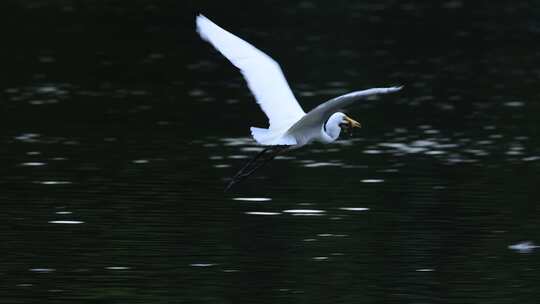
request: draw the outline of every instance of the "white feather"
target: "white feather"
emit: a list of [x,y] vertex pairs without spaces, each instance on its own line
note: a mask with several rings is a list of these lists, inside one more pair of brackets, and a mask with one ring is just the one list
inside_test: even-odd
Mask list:
[[[305,114],[293,94],[286,80],[278,63],[270,57],[247,42],[220,27],[202,15],[198,15],[196,19],[197,31],[203,39],[209,42],[233,64],[241,71],[250,89],[261,108],[269,119],[269,131],[274,135],[282,134]],[[255,139],[262,144],[266,144],[258,140],[256,135]]]

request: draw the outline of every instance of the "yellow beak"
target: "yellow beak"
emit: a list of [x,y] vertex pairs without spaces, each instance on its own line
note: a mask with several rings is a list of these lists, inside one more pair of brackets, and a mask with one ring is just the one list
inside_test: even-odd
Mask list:
[[360,128],[361,126],[361,124],[353,119],[347,116],[345,116],[345,119],[351,128],[355,128],[356,127]]

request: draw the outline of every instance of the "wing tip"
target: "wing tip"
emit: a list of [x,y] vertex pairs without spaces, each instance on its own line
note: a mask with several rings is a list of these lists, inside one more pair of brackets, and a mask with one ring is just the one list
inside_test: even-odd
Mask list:
[[395,86],[388,88],[392,91],[390,92],[394,92],[401,91],[404,87],[404,85],[397,85],[399,86]]
[[208,27],[212,25],[213,23],[212,21],[202,14],[200,12],[196,17],[196,30],[197,32],[203,39],[208,40],[208,38],[205,32],[207,31]]
[[207,17],[201,13],[198,13],[196,16],[196,23],[198,24],[202,22],[210,20]]
[[389,94],[387,93],[392,93],[401,91],[404,87],[403,85],[398,85],[400,86],[394,86],[383,89],[386,90],[381,93]]

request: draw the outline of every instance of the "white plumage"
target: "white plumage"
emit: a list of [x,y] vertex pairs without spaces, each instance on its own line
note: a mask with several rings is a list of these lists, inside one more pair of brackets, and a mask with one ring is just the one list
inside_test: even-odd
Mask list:
[[233,64],[240,69],[250,89],[261,108],[269,119],[269,129],[251,127],[251,133],[254,139],[261,145],[285,145],[299,147],[314,141],[329,143],[335,141],[339,136],[342,125],[359,126],[359,124],[342,113],[336,111],[349,105],[355,101],[372,95],[392,93],[398,91],[402,87],[376,88],[354,92],[337,97],[320,105],[306,114],[298,103],[292,92],[278,63],[270,57],[247,42],[221,28],[203,15],[198,15],[196,19],[197,31],[203,39],[209,42]]

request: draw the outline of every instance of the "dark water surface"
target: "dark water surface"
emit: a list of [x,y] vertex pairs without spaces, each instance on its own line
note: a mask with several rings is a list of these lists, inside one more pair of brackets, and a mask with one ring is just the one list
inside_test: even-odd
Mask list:
[[[0,271],[0,303],[537,303],[540,295],[539,200],[540,147],[538,115],[540,108],[540,5],[535,1],[494,2],[436,1],[423,4],[412,1],[279,1],[235,3],[163,1],[136,1],[132,4],[109,1],[10,1],[2,4],[0,99],[2,126],[0,133],[0,211],[2,215]],[[249,137],[249,125],[264,127],[266,122],[236,69],[195,35],[193,22],[198,11],[264,50],[281,63],[294,92],[306,110],[336,95],[357,89],[404,84],[406,88],[398,94],[364,102],[350,109],[350,115],[362,122],[365,128],[331,146],[313,145],[278,159],[229,193],[222,192],[227,181],[247,159],[260,150]]]

